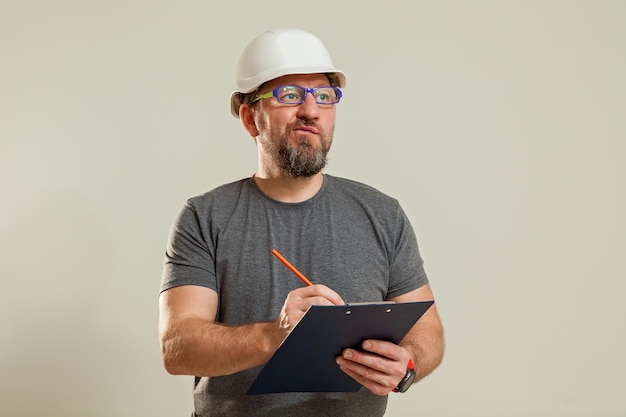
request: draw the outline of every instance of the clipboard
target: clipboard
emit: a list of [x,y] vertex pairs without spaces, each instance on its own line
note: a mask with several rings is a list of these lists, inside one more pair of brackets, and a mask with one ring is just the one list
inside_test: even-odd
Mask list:
[[435,301],[422,302],[396,303],[383,302],[333,306],[311,306],[297,325],[285,339],[261,371],[246,393],[250,395],[291,392],[357,392],[362,386],[341,370],[334,360],[347,347],[359,349],[362,342],[366,339],[376,339],[399,343],[412,327]]

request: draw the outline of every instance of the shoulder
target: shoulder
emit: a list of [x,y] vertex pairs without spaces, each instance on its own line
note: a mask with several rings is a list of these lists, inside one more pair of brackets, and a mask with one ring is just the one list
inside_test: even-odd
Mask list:
[[365,183],[349,179],[327,175],[329,183],[329,192],[332,193],[334,198],[341,198],[341,197],[353,199],[357,201],[365,202],[369,205],[378,205],[386,207],[398,207],[399,203],[397,199],[381,191],[376,188]]
[[209,210],[216,205],[221,206],[226,206],[237,203],[245,189],[250,186],[248,185],[250,178],[244,179],[221,185],[213,189],[198,195],[192,197],[187,200],[186,205],[191,208],[197,211],[205,211]]
[[249,178],[222,185],[211,190],[187,199],[179,215],[181,221],[203,224],[207,223],[218,224],[228,221],[239,204],[243,195],[249,195]]

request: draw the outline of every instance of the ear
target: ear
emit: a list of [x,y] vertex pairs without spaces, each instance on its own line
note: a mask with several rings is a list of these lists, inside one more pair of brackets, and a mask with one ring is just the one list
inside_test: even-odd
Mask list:
[[247,132],[254,138],[258,137],[259,132],[256,126],[256,123],[254,117],[254,112],[249,104],[241,104],[239,111],[239,116],[242,123]]

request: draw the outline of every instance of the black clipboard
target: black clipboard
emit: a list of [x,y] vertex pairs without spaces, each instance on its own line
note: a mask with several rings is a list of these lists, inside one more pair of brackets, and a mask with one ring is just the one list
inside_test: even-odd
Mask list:
[[386,340],[398,344],[412,327],[435,301],[402,303],[370,303],[335,306],[311,306],[297,325],[283,342],[261,371],[246,393],[248,395],[290,392],[357,392],[362,386],[341,370],[334,360],[344,349],[350,347],[359,349],[363,340],[368,339]]

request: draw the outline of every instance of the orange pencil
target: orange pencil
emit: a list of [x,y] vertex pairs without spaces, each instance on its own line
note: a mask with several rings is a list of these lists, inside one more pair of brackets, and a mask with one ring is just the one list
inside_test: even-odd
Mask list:
[[276,250],[274,249],[270,252],[275,256],[286,266],[299,278],[308,286],[314,285],[299,271],[288,261]]

